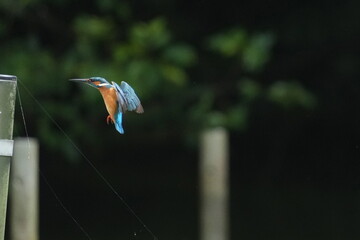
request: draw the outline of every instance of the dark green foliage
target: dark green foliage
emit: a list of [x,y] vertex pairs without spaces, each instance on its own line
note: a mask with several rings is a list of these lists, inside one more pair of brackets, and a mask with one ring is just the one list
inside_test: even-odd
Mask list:
[[[227,1],[223,2],[166,0],[134,1],[102,0],[82,1],[58,0],[34,0],[18,1],[0,0],[0,73],[17,75],[23,84],[19,85],[30,135],[39,138],[41,144],[42,166],[65,196],[70,185],[68,204],[75,201],[80,206],[90,198],[96,199],[103,190],[96,178],[89,173],[80,154],[27,92],[24,85],[68,135],[115,184],[118,188],[125,191],[139,211],[150,212],[156,232],[164,232],[165,236],[158,239],[197,239],[197,151],[198,135],[204,128],[223,126],[231,132],[231,170],[233,239],[336,239],[359,239],[351,234],[357,231],[358,221],[344,220],[348,216],[343,209],[356,213],[357,191],[359,183],[358,118],[356,104],[359,100],[359,36],[358,17],[359,1],[328,2],[276,1]],[[145,114],[126,113],[124,117],[125,136],[120,136],[112,126],[107,126],[105,121],[107,113],[100,95],[96,89],[66,81],[70,78],[100,76],[110,81],[126,81],[133,86],[142,101]],[[118,222],[129,224],[120,229],[129,234],[120,239],[133,239],[133,231],[140,231],[123,218],[112,225],[104,224],[104,235],[93,239],[115,239],[105,227],[118,228]],[[16,110],[15,136],[25,134],[19,107]],[[58,233],[61,229],[56,230],[43,239],[69,239]],[[335,196],[350,196],[339,199],[346,205],[349,200],[355,203],[347,208],[336,204]],[[321,200],[327,201],[326,196],[333,198],[335,206],[323,207]],[[96,216],[103,213],[106,203],[98,205],[95,200]],[[312,215],[312,209],[324,209],[324,217]],[[83,197],[82,192],[95,191],[93,197]],[[341,219],[340,228],[333,227],[337,219]],[[317,203],[312,205],[312,196],[318,196]],[[350,190],[343,194],[332,189],[346,190]],[[169,221],[169,212],[177,219]],[[144,199],[152,201],[151,205],[145,204]],[[299,207],[304,199],[307,205]],[[83,219],[92,219],[85,213]],[[320,234],[311,236],[311,230]],[[246,226],[237,228],[238,222]]]
[[[132,10],[129,4],[110,1],[100,1],[96,4],[99,12],[93,12],[91,4],[85,9],[68,10],[72,6],[70,2],[54,2],[50,4],[40,1],[28,1],[16,6],[9,2],[2,3],[3,21],[16,26],[19,31],[2,24],[1,33],[5,40],[0,47],[4,57],[0,59],[0,71],[17,75],[54,118],[66,126],[71,135],[88,139],[105,133],[98,129],[106,115],[99,93],[93,89],[67,82],[68,78],[81,77],[102,76],[111,81],[127,81],[136,89],[143,102],[146,114],[135,121],[131,113],[125,116],[125,127],[127,134],[141,134],[146,128],[149,135],[158,131],[173,131],[174,123],[179,134],[190,132],[195,133],[205,127],[224,126],[233,129],[245,129],[252,102],[268,93],[270,100],[285,106],[297,105],[309,107],[314,100],[300,84],[292,84],[290,88],[276,82],[266,90],[256,80],[271,58],[271,49],[275,42],[273,34],[265,33],[252,34],[243,28],[235,27],[215,34],[202,36],[205,48],[175,39],[176,28],[168,26],[166,17],[161,16],[152,18],[145,21],[135,19],[132,15]],[[56,145],[60,140],[48,119],[41,116],[42,112],[36,111],[28,121],[36,122],[31,129],[31,134],[44,139],[49,148],[67,148],[65,144]],[[217,69],[213,69],[201,60],[212,52],[215,54]],[[25,109],[38,109],[37,105],[25,96]],[[207,67],[215,75],[202,74]],[[68,11],[62,20],[59,14]],[[216,72],[221,75],[221,79],[215,79]],[[221,65],[230,61],[230,66]],[[223,85],[220,81],[229,82]],[[69,157],[75,155],[70,152]],[[31,15],[33,20],[28,20]]]

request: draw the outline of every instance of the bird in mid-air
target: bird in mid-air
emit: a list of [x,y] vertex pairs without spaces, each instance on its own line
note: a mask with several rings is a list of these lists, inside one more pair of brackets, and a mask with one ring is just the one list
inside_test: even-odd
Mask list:
[[129,84],[124,81],[121,82],[120,87],[117,83],[113,82],[111,84],[105,79],[101,77],[90,77],[92,78],[80,79],[70,79],[70,81],[81,82],[85,83],[99,90],[102,96],[107,110],[109,114],[107,117],[107,123],[111,122],[115,124],[116,130],[122,134],[124,134],[124,130],[122,126],[122,115],[127,111],[134,111],[137,113],[143,113],[144,110],[139,99],[136,94],[134,90]]

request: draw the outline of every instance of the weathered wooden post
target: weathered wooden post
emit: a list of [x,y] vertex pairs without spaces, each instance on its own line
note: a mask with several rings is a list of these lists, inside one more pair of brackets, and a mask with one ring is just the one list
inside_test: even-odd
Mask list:
[[0,75],[0,240],[4,240],[5,229],[6,215],[8,192],[9,177],[10,167],[10,162],[13,152],[13,130],[14,114],[16,95],[16,88],[17,80],[16,76],[6,75]]
[[201,136],[200,163],[200,186],[201,190],[200,197],[200,230],[201,240],[227,240],[229,237],[228,200],[229,191],[228,180],[228,152],[229,148],[228,143],[228,132],[223,128],[215,128],[204,131]]
[[38,144],[35,138],[15,138],[14,143],[14,151],[11,169],[10,186],[10,231],[12,240],[39,240],[38,231],[38,172]]

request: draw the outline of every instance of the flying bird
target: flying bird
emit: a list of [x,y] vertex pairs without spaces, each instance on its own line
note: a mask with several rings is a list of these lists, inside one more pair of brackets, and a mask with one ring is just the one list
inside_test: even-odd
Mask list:
[[110,121],[115,124],[116,129],[119,133],[124,134],[124,130],[122,126],[122,115],[127,111],[134,111],[137,113],[143,113],[144,111],[140,101],[133,88],[129,84],[124,81],[121,82],[120,86],[116,83],[112,81],[111,85],[105,78],[99,77],[90,77],[92,78],[78,79],[70,79],[70,81],[80,82],[85,83],[99,90],[102,96],[107,110],[109,114],[106,119],[108,125]]

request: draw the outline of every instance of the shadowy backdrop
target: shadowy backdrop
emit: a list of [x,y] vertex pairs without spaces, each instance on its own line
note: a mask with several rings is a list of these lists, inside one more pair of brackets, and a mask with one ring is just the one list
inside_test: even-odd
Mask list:
[[[231,239],[356,239],[360,237],[360,186],[359,116],[357,104],[360,100],[360,21],[358,12],[360,2],[355,0],[337,1],[200,1],[160,0],[136,1],[94,0],[90,1],[42,0],[14,1],[0,1],[0,73],[17,75],[30,137],[37,137],[41,145],[41,170],[70,211],[94,239],[153,239],[107,187],[48,115],[56,121],[78,147],[110,182],[159,239],[190,240],[199,239],[198,226],[198,134],[204,129],[222,125],[230,131],[231,141],[230,157],[231,163],[230,179]],[[100,95],[95,89],[68,82],[68,78],[82,78],[100,75],[110,81],[126,81],[134,87],[142,101],[145,111],[143,115],[128,113],[124,116],[125,135],[121,135],[105,122],[107,114]],[[87,239],[66,214],[44,183],[40,181],[40,231],[42,239]],[[15,121],[15,136],[25,136],[24,126],[18,106]],[[26,92],[25,87],[31,92],[40,105]]]

